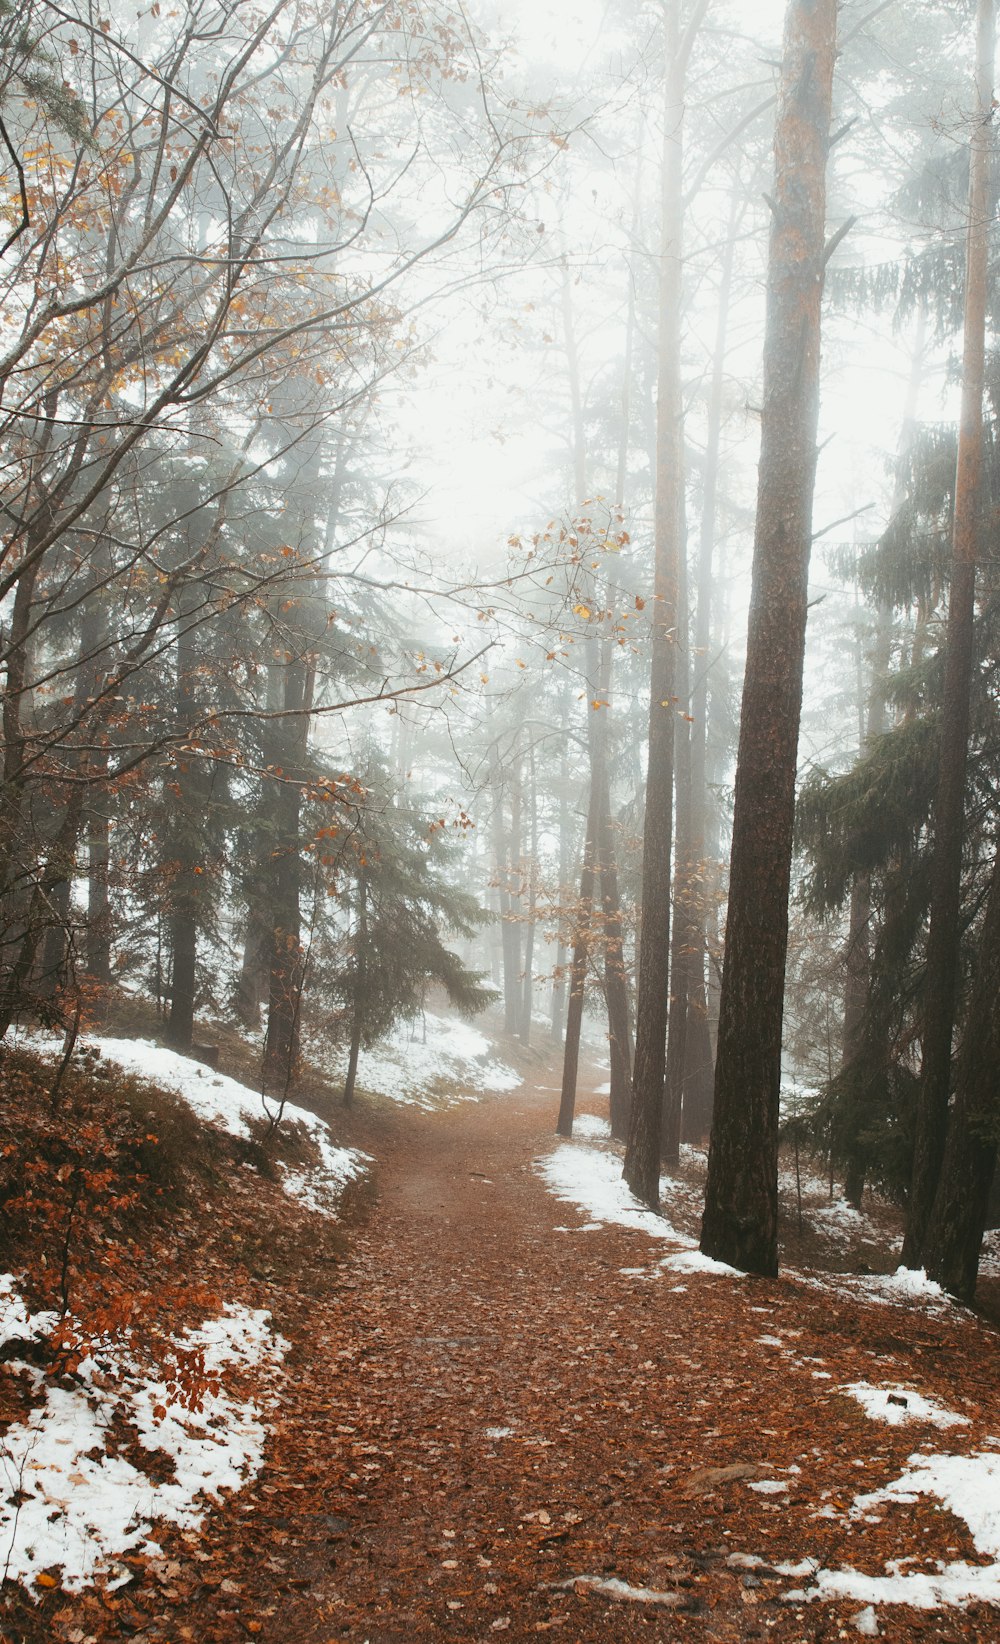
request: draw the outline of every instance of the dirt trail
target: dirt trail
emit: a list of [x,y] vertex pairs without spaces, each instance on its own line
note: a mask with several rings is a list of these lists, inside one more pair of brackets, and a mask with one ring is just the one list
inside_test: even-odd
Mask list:
[[[289,1367],[296,1394],[260,1485],[245,1500],[232,1568],[253,1633],[289,1644],[526,1638],[550,1631],[563,1640],[840,1638],[861,1604],[791,1606],[780,1597],[796,1583],[729,1565],[732,1552],[881,1570],[890,1556],[976,1557],[965,1526],[928,1502],[889,1511],[880,1527],[852,1525],[846,1514],[854,1495],[897,1476],[923,1433],[872,1424],[835,1386],[857,1378],[907,1380],[954,1406],[957,1398],[996,1433],[995,1336],[967,1315],[940,1320],[901,1310],[831,1300],[801,1284],[654,1272],[660,1250],[644,1235],[613,1227],[584,1232],[584,1216],[546,1193],[532,1162],[551,1147],[556,1093],[542,1089],[470,1103],[433,1116],[404,1109],[376,1121],[369,1143],[378,1156],[378,1202],[334,1280],[334,1294],[300,1319]],[[880,1610],[881,1636],[892,1639],[1000,1639],[1000,1614],[986,1607],[973,1614]],[[632,1602],[564,1583],[582,1575],[616,1579],[673,1596],[678,1607]],[[788,1487],[769,1496],[749,1489],[755,1471]],[[720,1479],[705,1470],[735,1466],[745,1475]]]

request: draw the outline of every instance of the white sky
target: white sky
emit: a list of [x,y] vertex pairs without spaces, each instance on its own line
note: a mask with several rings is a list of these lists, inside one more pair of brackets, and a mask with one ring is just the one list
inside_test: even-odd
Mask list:
[[[432,344],[433,362],[389,402],[417,452],[409,473],[424,497],[415,513],[438,555],[481,562],[497,555],[510,532],[541,526],[562,504],[558,478],[546,470],[553,436],[539,425],[537,400],[531,399],[539,366],[538,351],[519,346],[515,329],[528,304],[538,305],[533,318],[524,322],[538,329],[538,310],[558,292],[552,273],[537,265],[505,281],[498,302],[509,311],[489,325],[471,304],[451,316]],[[818,528],[870,500],[885,504],[888,491],[881,460],[894,446],[905,383],[906,361],[898,340],[855,329],[855,337],[840,321],[825,348],[823,424],[832,441],[821,459],[817,503]],[[503,0],[502,29],[517,41],[540,95],[566,84],[588,87],[588,76],[606,75],[609,19],[621,11],[597,0]],[[598,191],[589,221],[584,136],[577,142],[576,199],[561,206],[552,197],[539,199],[536,212],[547,221],[543,245],[557,251],[559,219],[566,212],[567,240],[574,255],[574,231],[597,241],[597,250],[577,253],[612,270],[621,260],[613,240],[621,238],[621,201],[608,198],[608,167],[593,170],[593,188]],[[745,18],[748,32],[779,42],[785,0],[714,0],[707,17]],[[880,255],[876,223],[865,218],[866,201],[851,202],[862,218],[846,248],[867,261]],[[756,327],[731,362],[731,373],[752,379],[759,360],[760,337]],[[711,338],[716,318],[709,302],[688,321]],[[753,472],[757,429],[751,414],[746,426],[748,472]],[[882,516],[874,511],[848,530],[876,530]],[[607,234],[598,232],[602,208],[609,213]],[[608,350],[620,345],[620,324],[617,330]],[[926,415],[942,415],[940,406],[928,406]],[[553,350],[553,375],[560,367]]]

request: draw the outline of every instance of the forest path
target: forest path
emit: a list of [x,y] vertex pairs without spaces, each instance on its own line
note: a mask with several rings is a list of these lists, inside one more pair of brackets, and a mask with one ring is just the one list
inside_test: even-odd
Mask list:
[[[977,1559],[965,1527],[928,1501],[908,1510],[909,1537],[895,1520],[859,1532],[846,1518],[852,1496],[900,1475],[919,1434],[871,1422],[835,1386],[859,1378],[907,1380],[953,1405],[962,1391],[978,1404],[993,1392],[995,1336],[967,1316],[934,1317],[819,1295],[802,1282],[663,1273],[656,1265],[663,1249],[645,1234],[614,1226],[587,1229],[585,1216],[547,1193],[533,1162],[551,1149],[558,1093],[540,1086],[430,1114],[406,1108],[374,1117],[367,1141],[378,1160],[378,1200],[325,1298],[311,1304],[291,1334],[289,1393],[262,1482],[243,1501],[234,1569],[254,1631],[284,1644],[401,1644],[425,1640],[554,1637],[573,1641],[837,1639],[861,1604],[795,1606],[781,1600],[797,1582],[727,1564],[732,1552],[883,1570],[886,1558],[916,1554]],[[883,1638],[1000,1639],[998,1611],[932,1614],[887,1607],[878,1612]],[[579,1576],[613,1578],[672,1597],[678,1608],[559,1585]],[[582,1084],[579,1107],[606,1107]],[[754,1492],[754,1479],[780,1481],[772,1494]],[[735,1465],[743,1477],[705,1474]]]

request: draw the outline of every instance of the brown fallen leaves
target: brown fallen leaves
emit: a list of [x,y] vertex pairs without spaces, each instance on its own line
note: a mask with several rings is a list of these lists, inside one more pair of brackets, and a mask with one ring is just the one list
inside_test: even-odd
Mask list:
[[[554,1231],[586,1220],[547,1195],[530,1163],[551,1145],[552,1096],[517,1094],[430,1114],[360,1110],[343,1140],[365,1146],[379,1159],[379,1201],[344,1239],[245,1169],[219,1178],[202,1204],[186,1200],[183,1219],[156,1225],[155,1260],[213,1285],[224,1298],[269,1308],[293,1347],[265,1470],[259,1481],[208,1515],[203,1535],[162,1530],[163,1560],[129,1559],[125,1586],[81,1595],[9,1593],[0,1633],[13,1644],[103,1644],[129,1637],[143,1644],[231,1644],[251,1636],[281,1644],[413,1644],[549,1634],[575,1644],[651,1639],[813,1641],[851,1637],[859,1604],[789,1606],[777,1565],[802,1559],[882,1573],[889,1560],[978,1559],[965,1526],[929,1499],[885,1510],[878,1524],[850,1520],[853,1498],[897,1476],[921,1440],[948,1449],[931,1430],[876,1425],[836,1387],[860,1379],[911,1384],[971,1417],[962,1449],[999,1430],[992,1329],[958,1310],[942,1317],[830,1296],[790,1277],[770,1282],[654,1272],[659,1247],[631,1230]],[[960,1614],[880,1610],[881,1636],[892,1641],[1000,1638],[1000,1615],[983,1607]]]

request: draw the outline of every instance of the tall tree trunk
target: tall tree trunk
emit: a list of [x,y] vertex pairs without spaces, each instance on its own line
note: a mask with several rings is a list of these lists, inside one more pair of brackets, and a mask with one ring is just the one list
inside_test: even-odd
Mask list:
[[[262,781],[253,824],[254,860],[243,887],[246,906],[246,921],[240,974],[234,992],[233,1007],[238,1018],[247,1028],[256,1031],[260,1026],[261,1002],[267,997],[271,946],[272,917],[270,904],[271,884],[270,844],[274,835],[275,783],[267,777]],[[283,704],[284,683],[282,670],[273,662],[267,667],[264,704],[266,715],[262,738],[261,765],[265,769],[279,760],[279,749],[273,728],[276,721],[269,717],[279,713]]]
[[19,996],[33,965],[38,936],[31,937],[31,959],[26,970],[23,961],[29,903],[39,904],[30,887],[37,889],[41,871],[25,777],[27,740],[24,719],[32,697],[28,684],[31,628],[37,567],[24,572],[18,583],[5,642],[5,677],[2,706],[3,779],[0,821],[0,971],[3,977],[0,998],[4,1033],[24,1001]]
[[600,819],[599,828],[598,856],[605,948],[605,990],[609,1027],[610,1083],[609,1111],[612,1137],[625,1142],[628,1134],[632,1100],[630,1018],[620,900],[608,777],[605,770],[597,799]]
[[522,1043],[526,1048],[530,1042],[533,995],[533,966],[537,894],[538,821],[537,810],[537,785],[534,745],[529,745],[527,753],[529,772],[528,795],[530,811],[530,829],[526,865],[528,888],[528,904],[524,946],[522,989],[519,1034]]
[[518,1032],[521,996],[520,985],[520,930],[516,915],[513,889],[514,869],[512,861],[512,840],[504,826],[504,770],[501,763],[499,747],[495,742],[490,749],[490,776],[493,795],[493,813],[492,826],[502,949],[502,978],[504,1002],[504,1032],[513,1038]]
[[[176,757],[173,774],[176,803],[171,805],[171,876],[168,928],[171,957],[171,1004],[165,1031],[166,1042],[181,1052],[190,1052],[193,1036],[196,983],[197,940],[203,920],[203,902],[207,881],[205,873],[205,832],[209,790],[204,763],[196,751],[185,747]],[[178,634],[176,648],[175,721],[180,735],[197,716],[199,648],[195,614],[205,598],[205,589],[198,583],[183,588],[178,600]]]
[[572,1136],[587,967],[590,923],[596,874],[596,842],[599,822],[595,789],[592,781],[584,841],[579,900],[575,923],[575,935],[570,979],[560,1104],[556,1130],[560,1136]]
[[[846,962],[841,1068],[849,1066],[862,1051],[865,1043],[864,1024],[869,995],[871,964],[871,881],[868,873],[857,875],[852,885],[845,958]],[[844,1191],[847,1202],[856,1209],[860,1208],[867,1172],[867,1158],[859,1138],[855,1136],[845,1163]]]
[[727,339],[737,228],[745,206],[741,191],[734,187],[731,197],[727,236],[722,250],[716,331],[707,412],[707,434],[696,574],[696,609],[692,663],[690,746],[690,822],[691,854],[698,870],[698,883],[690,885],[692,924],[685,1043],[684,1096],[681,1117],[681,1137],[687,1142],[700,1141],[709,1131],[712,1113],[714,1060],[709,1022],[706,969],[709,947],[709,900],[706,876],[708,793],[708,736],[714,591],[713,562],[715,550]]
[[524,866],[524,849],[522,755],[519,736],[512,747],[508,770],[510,797],[510,832],[509,843],[513,950],[516,956],[511,975],[511,1034],[520,1038],[522,1030],[523,988],[524,983],[523,940],[526,934],[523,921]]
[[309,727],[315,680],[314,662],[308,655],[283,662],[283,707],[289,718],[279,722],[280,772],[272,779],[275,828],[271,860],[271,892],[269,903],[271,918],[268,1007],[263,1076],[265,1092],[284,1098],[294,1076],[298,1059],[299,1014],[304,977],[300,901],[301,879],[301,846],[300,827],[302,787],[305,782]]
[[[107,625],[104,615],[104,601],[99,588],[90,594],[82,603],[74,703],[74,717],[79,716],[81,741],[93,743],[106,738],[103,714],[87,715],[87,703],[97,697],[101,673],[101,653],[107,637]],[[52,894],[53,919],[46,936],[40,980],[44,992],[52,992],[64,981],[71,937],[69,922],[71,899],[71,882],[76,866],[80,827],[68,841],[65,877]],[[94,783],[86,794],[86,807],[90,810],[99,794],[98,802],[109,802],[99,778],[107,772],[107,752],[95,751],[73,758],[79,776],[85,768]],[[99,554],[99,565],[105,565],[104,556]],[[88,931],[88,956],[91,944]]]
[[927,1229],[935,1196],[946,1139],[959,942],[961,874],[971,679],[973,670],[975,586],[982,485],[983,408],[989,235],[992,213],[990,187],[995,29],[994,0],[977,0],[975,105],[970,150],[962,393],[956,474],[944,691],[939,744],[939,773],[935,809],[930,919],[922,1005],[922,1064],[913,1167],[902,1260],[909,1268],[923,1265]]
[[351,1036],[343,1096],[343,1106],[351,1107],[353,1103],[364,1023],[365,992],[367,984],[368,962],[368,929],[367,880],[365,871],[362,866],[359,870],[358,885],[357,919],[355,935],[355,970]]
[[[596,880],[600,878],[605,931],[605,999],[608,1012],[613,1114],[619,1117],[622,1103],[622,1073],[620,1019],[613,1025],[610,1014],[620,1008],[619,979],[610,974],[607,936],[610,927],[614,940],[615,924],[610,901],[617,896],[617,878],[614,865],[609,815],[605,826],[605,806],[610,809],[608,789],[608,714],[610,710],[610,651],[608,657],[607,690],[602,689],[602,666],[599,642],[592,625],[584,643],[585,667],[584,689],[589,763],[589,797],[577,927],[571,975],[558,1132],[571,1135],[572,1129],[593,900]],[[562,286],[564,339],[570,400],[575,507],[581,513],[586,504],[587,471],[584,405],[568,263],[564,261]],[[588,606],[597,606],[596,591],[585,599]],[[595,624],[596,612],[584,619]]]
[[[692,757],[689,717],[681,718],[675,732],[675,852],[670,965],[670,994],[661,1145],[661,1161],[675,1166],[679,1161],[690,998],[694,990],[693,961],[697,940],[697,923],[693,907],[698,874],[698,863],[694,848],[692,822]],[[685,716],[690,714],[690,668],[687,596],[686,553],[683,537],[678,562],[677,655],[677,694]]]
[[67,866],[66,876],[53,890],[48,899],[49,920],[37,973],[36,984],[39,995],[50,997],[65,983],[70,959],[70,926],[71,880],[75,865],[75,848],[78,842],[73,840],[74,858]]
[[569,892],[569,873],[571,853],[570,830],[568,738],[568,684],[560,692],[560,752],[558,804],[559,808],[559,915],[557,923],[555,974],[553,978],[551,1004],[551,1037],[558,1044],[562,1044],[566,1001],[566,957],[564,904]]
[[[102,671],[101,661],[107,630],[102,593],[99,588],[82,601],[73,716],[79,718],[81,740],[86,743],[106,739],[103,714],[87,714],[87,704],[97,697]],[[65,980],[71,933],[70,928],[71,882],[76,866],[80,827],[68,841],[65,877],[52,894],[52,922],[47,931],[40,980],[43,991],[51,993]],[[107,752],[95,750],[73,758],[78,775],[82,776],[85,769],[92,781],[86,795],[86,807],[91,810],[98,795],[97,803],[109,803],[100,778],[107,773]],[[107,561],[99,553],[99,566],[102,570]],[[88,957],[91,945],[88,929],[87,945]]]
[[112,976],[112,951],[113,919],[110,890],[111,856],[111,802],[106,783],[109,761],[107,746],[95,753],[95,763],[100,765],[103,779],[96,783],[89,799],[86,821],[88,902],[85,938],[85,957],[86,971],[92,980],[104,988],[110,985]]
[[649,735],[643,835],[641,933],[632,1110],[623,1176],[634,1193],[646,1204],[658,1209],[661,1124],[668,1006],[674,731],[676,717],[675,664],[683,472],[680,318],[682,300],[683,150],[684,90],[687,59],[706,6],[699,0],[681,37],[678,0],[667,0],[664,10],[666,75],[661,178],[661,246],[658,311],[658,352],[654,529],[654,578]]
[[[865,872],[857,874],[852,885],[845,953],[845,981],[841,1068],[846,1068],[858,1059],[872,1054],[865,1020],[872,989],[871,876]],[[878,606],[865,711],[861,660],[859,656],[859,746],[862,756],[886,727],[886,685],[892,650],[892,612],[887,605]],[[904,457],[911,443],[924,369],[925,339],[924,313],[919,309],[899,445],[900,458]],[[860,1208],[868,1167],[867,1150],[858,1134],[847,1140],[844,1189],[846,1201],[855,1208]],[[897,479],[890,511],[894,515],[905,499],[904,485]],[[887,1046],[878,1057],[880,1062],[887,1058]]]
[[23,915],[23,927],[15,958],[8,970],[0,997],[0,1040],[2,1040],[18,1012],[25,1004],[42,934],[52,915],[52,897],[67,880],[74,859],[73,848],[79,834],[85,785],[81,782],[71,789],[58,832],[48,851],[46,861],[36,869],[33,886]]
[[260,1007],[267,979],[270,928],[265,907],[257,898],[253,898],[248,909],[240,972],[233,1000],[233,1007],[239,1021],[250,1030],[257,1031],[260,1026]]
[[[0,1039],[30,996],[33,978],[41,993],[50,995],[64,978],[67,952],[71,883],[75,869],[84,805],[94,768],[86,746],[69,754],[78,780],[69,786],[55,834],[46,845],[37,835],[37,818],[32,817],[24,774],[30,746],[24,715],[32,700],[31,671],[32,629],[38,618],[35,603],[37,571],[31,571],[19,581],[7,639],[6,682],[3,705],[3,804],[0,808],[0,879],[12,875],[11,894],[4,896],[4,979],[0,995]],[[74,711],[79,717],[78,735],[83,743],[104,733],[104,714],[87,714],[87,703],[94,693],[95,674],[94,650],[99,634],[90,609],[85,606],[74,695]],[[38,976],[40,946],[42,976]]]
[[761,447],[749,633],[735,789],[730,889],[721,998],[713,1121],[701,1243],[702,1252],[744,1270],[769,1275],[777,1273],[777,1165],[782,1016],[798,734],[800,717],[819,398],[820,312],[825,261],[825,184],[836,39],[837,0],[791,0],[786,18],[775,148],[775,177],[769,251]]
[[[594,739],[592,754],[598,824],[596,845],[604,934],[604,984],[608,1019],[610,1066],[610,1119],[612,1136],[622,1141],[627,1139],[631,1105],[631,1062],[630,1017],[618,875],[610,791],[610,754],[613,641],[607,635],[602,645],[597,699],[604,705],[591,716]],[[614,609],[614,590],[609,588],[608,609]]]

